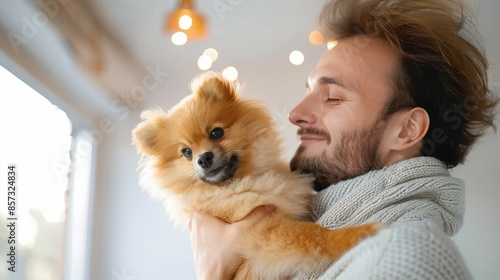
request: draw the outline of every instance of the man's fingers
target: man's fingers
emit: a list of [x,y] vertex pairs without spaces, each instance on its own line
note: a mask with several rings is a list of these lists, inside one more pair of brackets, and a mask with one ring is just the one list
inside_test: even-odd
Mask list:
[[241,222],[249,224],[252,224],[270,215],[276,210],[274,205],[261,205],[250,212]]
[[195,212],[188,221],[188,228],[190,231],[194,229],[195,231],[197,227],[203,227],[219,225],[219,226],[226,225],[227,223],[221,219],[219,218],[206,213],[199,212]]
[[[228,224],[221,219],[214,216],[205,213],[195,212],[192,216],[187,222],[188,229],[191,231],[196,230],[197,227],[204,227],[209,226],[213,227],[217,225],[220,226]],[[247,216],[237,223],[244,227],[248,226],[272,214],[276,209],[274,205],[261,205],[250,212]]]

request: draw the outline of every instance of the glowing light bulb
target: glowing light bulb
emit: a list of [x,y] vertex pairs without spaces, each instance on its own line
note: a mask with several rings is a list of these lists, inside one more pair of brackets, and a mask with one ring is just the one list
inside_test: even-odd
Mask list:
[[187,35],[185,33],[181,32],[177,32],[173,34],[171,38],[172,42],[176,45],[184,45],[187,41]]
[[290,53],[289,58],[290,62],[294,65],[301,65],[303,63],[304,59],[304,56],[301,51],[295,50]]
[[317,46],[323,44],[324,40],[324,37],[322,33],[318,31],[312,31],[309,35],[309,39],[310,43]]
[[211,48],[206,49],[203,53],[203,55],[206,55],[210,57],[212,62],[214,62],[218,57],[218,53],[215,49]]
[[179,20],[178,24],[180,28],[184,30],[188,30],[192,25],[192,18],[188,15],[184,15],[180,17]]
[[198,67],[202,70],[209,70],[212,65],[212,59],[207,55],[204,54],[200,56],[198,60]]
[[328,40],[327,45],[328,50],[330,50],[336,46],[338,42],[336,41],[329,41]]
[[238,77],[238,72],[236,68],[231,66],[229,66],[223,70],[222,74],[224,78],[230,81],[235,81]]

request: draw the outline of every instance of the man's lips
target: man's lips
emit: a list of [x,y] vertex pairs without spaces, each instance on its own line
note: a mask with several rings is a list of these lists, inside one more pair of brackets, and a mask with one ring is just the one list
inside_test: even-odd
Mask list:
[[313,128],[301,128],[297,131],[297,135],[298,135],[301,142],[301,144],[306,144],[310,143],[312,144],[321,142],[325,141],[328,145],[330,144],[331,140],[330,136],[327,131],[321,129]]
[[325,140],[325,138],[320,136],[312,135],[302,135],[299,137],[301,141],[309,141],[314,140],[318,141]]
[[313,142],[324,141],[326,140],[325,137],[317,135],[305,134],[303,134],[299,136],[300,141],[303,142]]

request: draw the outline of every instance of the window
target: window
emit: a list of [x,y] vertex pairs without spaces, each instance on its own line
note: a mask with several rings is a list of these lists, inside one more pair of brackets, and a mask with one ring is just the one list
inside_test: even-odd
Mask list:
[[[15,261],[10,263],[7,255],[11,250],[10,245],[2,242],[0,246],[2,253],[1,262],[7,266],[1,265],[0,278],[18,280],[46,280],[83,279],[86,251],[88,203],[92,144],[73,131],[72,124],[65,112],[58,108],[37,92],[0,65],[0,174],[2,189],[0,208],[0,221],[11,222],[7,218],[15,217],[15,231],[11,232],[5,224],[1,225],[0,234],[4,231],[15,240]],[[7,167],[12,164],[16,166],[16,182],[15,197],[16,206],[14,215],[7,210]],[[79,203],[78,208],[72,208],[75,203]],[[15,272],[9,271],[9,267],[14,267]],[[75,199],[75,192],[81,199]]]

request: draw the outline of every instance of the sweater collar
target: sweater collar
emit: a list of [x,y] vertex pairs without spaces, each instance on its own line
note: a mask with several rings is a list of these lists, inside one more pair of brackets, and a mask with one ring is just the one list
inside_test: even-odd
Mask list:
[[387,224],[402,221],[429,220],[440,226],[443,231],[450,236],[456,233],[462,224],[464,208],[464,184],[462,180],[450,176],[448,171],[443,163],[432,157],[418,157],[405,160],[378,170],[371,171],[355,178],[337,183],[317,193],[312,204],[312,211],[318,223],[329,228],[334,228],[359,225],[371,221],[377,221]]

